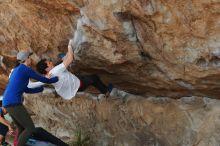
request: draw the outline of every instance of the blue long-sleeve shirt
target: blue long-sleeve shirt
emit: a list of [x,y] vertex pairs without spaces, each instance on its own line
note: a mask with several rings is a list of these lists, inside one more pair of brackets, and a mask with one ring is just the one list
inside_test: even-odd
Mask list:
[[4,107],[22,104],[22,95],[24,92],[29,93],[37,93],[43,91],[43,87],[33,88],[28,88],[27,86],[30,78],[40,81],[44,83],[54,83],[58,81],[58,78],[56,77],[49,79],[38,74],[29,67],[23,64],[20,64],[19,66],[14,69],[10,77],[8,84],[4,93],[3,100],[3,105]]

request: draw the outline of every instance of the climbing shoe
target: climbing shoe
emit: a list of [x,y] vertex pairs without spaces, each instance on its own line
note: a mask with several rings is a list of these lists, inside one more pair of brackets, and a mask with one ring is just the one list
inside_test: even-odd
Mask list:
[[108,98],[113,88],[113,86],[110,82],[110,84],[108,84],[107,89],[107,93],[105,95],[106,98]]
[[5,142],[3,142],[0,146],[11,146],[9,143]]

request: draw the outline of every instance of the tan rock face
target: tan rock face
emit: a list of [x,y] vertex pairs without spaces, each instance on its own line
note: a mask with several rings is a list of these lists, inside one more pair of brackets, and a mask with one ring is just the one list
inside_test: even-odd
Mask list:
[[[66,51],[66,46],[69,38],[74,38],[76,65],[71,69],[89,73],[97,73],[107,82],[111,82],[117,87],[133,93],[155,96],[181,97],[187,95],[210,96],[214,98],[219,98],[219,73],[220,37],[219,33],[220,27],[220,5],[218,0],[108,0],[8,0],[0,0],[0,58],[5,57],[0,62],[0,92],[2,93],[8,80],[7,76],[14,64],[17,51],[25,49],[34,51],[36,60],[43,57],[51,58],[55,60],[58,53]],[[44,95],[37,95],[26,98],[26,105],[35,115],[34,120],[37,125],[41,125],[60,137],[71,139],[76,131],[82,130],[89,133],[95,145],[100,145],[155,146],[217,146],[220,142],[219,101],[213,99],[194,97],[175,100],[167,98],[146,98],[130,95],[123,99],[95,101],[88,98],[92,95],[82,95],[71,101],[64,101],[52,94]]]
[[0,50],[0,54],[4,56],[8,68],[12,68],[12,64],[9,60],[13,60],[17,50],[26,49],[30,49],[34,51],[37,57],[51,57],[55,59],[57,54],[61,51],[66,51],[67,39],[74,38],[74,45],[76,56],[76,67],[85,72],[92,72],[100,74],[106,82],[113,82],[115,86],[133,93],[158,96],[180,97],[186,95],[195,95],[210,96],[218,99],[219,91],[219,42],[219,4],[217,1],[205,0],[187,0],[183,1],[173,0],[163,1],[165,0],[112,0],[106,1],[95,0],[91,1],[43,0],[6,0],[0,2]]
[[129,95],[126,96],[122,99],[115,99],[111,98],[107,100],[103,100],[99,101],[91,99],[91,95],[87,94],[78,95],[74,100],[64,101],[64,100],[51,94],[36,95],[25,98],[25,104],[30,109],[33,114],[33,118],[37,126],[41,126],[60,137],[67,140],[74,139],[74,134],[80,130],[84,133],[88,133],[93,142],[91,145],[99,146],[110,145],[121,146],[119,145],[136,146],[191,146],[195,145],[202,146],[217,146],[220,142],[220,135],[219,131],[220,127],[219,122],[220,104],[218,100],[196,97],[184,97],[178,100],[166,98],[146,98]]
[[219,6],[218,2],[208,1],[181,1],[173,0],[166,1],[160,0],[136,0],[130,1],[126,0],[118,1],[102,1],[96,0],[91,2],[86,3],[85,7],[81,8],[81,13],[82,17],[78,19],[77,28],[74,36],[76,41],[77,47],[76,51],[81,60],[79,61],[85,70],[92,69],[106,75],[105,77],[120,87],[135,93],[140,93],[148,95],[168,96],[189,95],[194,94],[218,97],[219,91],[219,86],[218,82],[219,78],[219,36],[218,32],[219,28],[219,14],[218,10]]
[[[16,54],[18,50],[31,50],[36,54],[36,58],[41,57],[50,57],[55,58],[57,54],[61,51],[66,50],[66,46],[68,42],[68,39],[73,37],[73,33],[75,24],[75,16],[79,14],[79,10],[74,2],[68,2],[65,0],[61,0],[54,2],[54,0],[47,1],[29,0],[4,0],[0,2],[0,55],[4,56],[3,62],[6,64],[7,70],[5,75],[6,77],[15,63]],[[1,73],[5,69],[1,67]],[[5,88],[5,84],[0,88]]]

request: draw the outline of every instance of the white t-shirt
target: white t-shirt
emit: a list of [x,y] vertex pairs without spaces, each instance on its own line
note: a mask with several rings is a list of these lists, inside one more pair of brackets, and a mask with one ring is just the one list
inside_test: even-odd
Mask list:
[[32,82],[30,79],[27,87],[30,88],[35,88],[45,85],[45,83],[39,82],[40,81],[36,82]]
[[51,73],[53,77],[56,76],[59,78],[59,81],[55,83],[51,84],[55,87],[56,92],[62,97],[67,100],[72,99],[76,94],[80,86],[80,81],[77,77],[67,70],[64,64],[62,63],[53,68],[49,73],[50,75]]

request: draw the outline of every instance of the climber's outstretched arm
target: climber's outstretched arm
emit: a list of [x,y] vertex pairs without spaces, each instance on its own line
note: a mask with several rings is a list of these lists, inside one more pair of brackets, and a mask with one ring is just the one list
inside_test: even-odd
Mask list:
[[64,56],[63,64],[64,64],[66,68],[71,64],[74,58],[74,55],[73,50],[71,44],[72,44],[72,40],[70,40],[68,46],[68,51],[65,57]]

